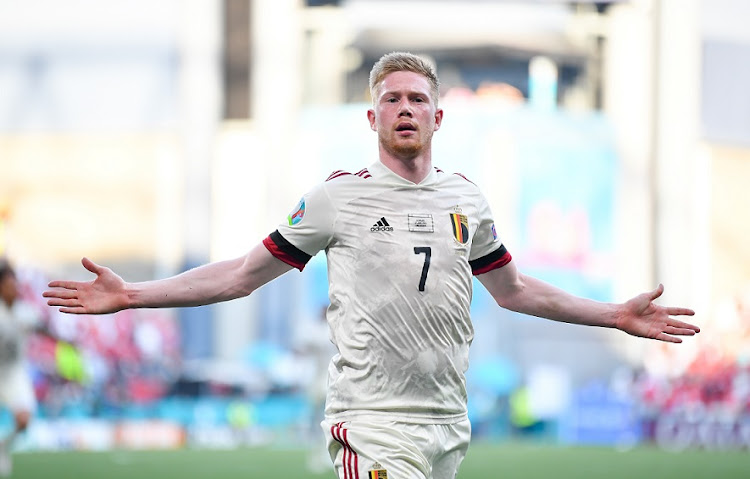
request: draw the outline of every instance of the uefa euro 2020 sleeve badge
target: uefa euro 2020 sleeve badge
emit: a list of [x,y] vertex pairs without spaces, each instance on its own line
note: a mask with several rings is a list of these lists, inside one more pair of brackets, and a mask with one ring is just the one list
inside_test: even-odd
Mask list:
[[287,218],[289,226],[294,226],[302,220],[304,216],[306,207],[304,197],[299,201],[299,202],[292,212],[289,214]]

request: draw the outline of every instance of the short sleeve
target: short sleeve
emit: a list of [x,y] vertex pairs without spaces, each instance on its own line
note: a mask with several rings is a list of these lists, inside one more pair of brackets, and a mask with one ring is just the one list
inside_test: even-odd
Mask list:
[[29,303],[25,301],[17,301],[13,307],[13,315],[21,328],[27,332],[32,331],[41,325],[41,313]]
[[310,259],[321,250],[325,249],[331,241],[333,236],[333,226],[336,215],[335,209],[323,183],[303,196],[289,214],[284,222],[279,225],[278,229],[269,235],[263,242],[267,249],[277,258],[301,271]]
[[479,224],[473,238],[469,261],[472,271],[474,275],[482,274],[503,266],[510,262],[512,257],[503,244],[497,233],[491,209],[485,197],[480,194],[480,202],[478,206],[479,216]]

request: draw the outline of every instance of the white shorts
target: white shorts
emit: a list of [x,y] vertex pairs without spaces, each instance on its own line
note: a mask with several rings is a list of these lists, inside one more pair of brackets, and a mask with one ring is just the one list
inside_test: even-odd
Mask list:
[[0,368],[0,405],[4,406],[15,412],[26,411],[31,413],[35,412],[37,402],[29,375],[26,370],[25,365],[21,363],[5,368]]
[[470,442],[471,428],[470,421],[467,419],[453,424],[432,424],[428,425],[398,422],[375,422],[354,420],[341,423],[329,423],[324,420],[321,424],[326,436],[328,451],[339,479],[455,479],[459,467],[466,454]]

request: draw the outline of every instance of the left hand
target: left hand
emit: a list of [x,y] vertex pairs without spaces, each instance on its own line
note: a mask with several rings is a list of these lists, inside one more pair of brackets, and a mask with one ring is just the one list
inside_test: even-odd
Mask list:
[[696,313],[692,310],[687,308],[673,307],[666,307],[658,305],[653,302],[662,295],[664,288],[660,283],[655,290],[637,296],[624,303],[616,319],[616,327],[621,330],[631,335],[675,343],[681,343],[682,339],[676,336],[692,336],[700,332],[700,328],[696,326],[673,318],[672,316],[692,316]]

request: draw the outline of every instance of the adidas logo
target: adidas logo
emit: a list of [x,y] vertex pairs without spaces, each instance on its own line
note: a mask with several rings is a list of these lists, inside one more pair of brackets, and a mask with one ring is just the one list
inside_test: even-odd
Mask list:
[[381,217],[381,219],[376,222],[371,228],[370,230],[371,232],[384,231],[393,231],[393,227],[391,227],[385,218],[386,217]]

